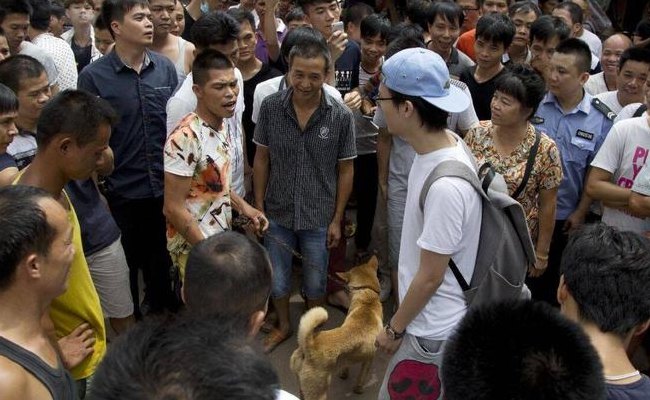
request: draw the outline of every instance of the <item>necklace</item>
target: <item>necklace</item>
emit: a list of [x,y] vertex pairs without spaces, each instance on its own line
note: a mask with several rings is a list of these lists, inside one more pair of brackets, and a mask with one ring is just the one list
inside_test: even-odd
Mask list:
[[616,375],[605,375],[605,380],[610,381],[619,381],[627,379],[638,376],[640,376],[640,374],[639,370],[635,370],[634,372],[626,373],[628,374]]

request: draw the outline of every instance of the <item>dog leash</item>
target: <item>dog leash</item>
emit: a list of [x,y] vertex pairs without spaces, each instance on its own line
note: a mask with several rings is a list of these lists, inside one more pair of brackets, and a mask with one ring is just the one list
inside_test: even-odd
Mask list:
[[[280,238],[275,235],[265,232],[262,237],[266,240],[269,239],[273,241],[278,245],[298,259],[300,260],[303,267],[306,266],[320,272],[321,268],[318,266],[312,263],[303,255]],[[238,227],[243,228],[251,223],[250,218],[240,215],[233,220],[232,224],[233,228]],[[347,288],[347,283],[340,278],[329,273],[329,270],[327,273],[327,278]]]

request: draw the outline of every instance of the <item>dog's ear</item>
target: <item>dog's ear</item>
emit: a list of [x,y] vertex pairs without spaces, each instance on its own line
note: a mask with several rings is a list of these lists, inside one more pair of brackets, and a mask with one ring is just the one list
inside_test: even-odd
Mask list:
[[378,270],[378,259],[376,255],[374,255],[369,259],[368,263],[375,271]]
[[336,275],[345,282],[349,282],[349,273],[347,272],[336,272]]

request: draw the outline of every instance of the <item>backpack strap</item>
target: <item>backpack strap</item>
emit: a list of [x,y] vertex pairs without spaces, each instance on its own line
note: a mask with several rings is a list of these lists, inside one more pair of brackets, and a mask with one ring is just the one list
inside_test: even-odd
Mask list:
[[488,200],[487,196],[481,187],[481,184],[476,173],[471,168],[461,161],[453,160],[448,160],[440,163],[437,167],[432,170],[425,180],[420,193],[419,202],[420,210],[424,212],[424,207],[427,195],[433,183],[440,178],[445,177],[454,177],[462,179],[470,183],[475,190],[483,197]]
[[471,288],[470,286],[465,279],[455,263],[450,257],[448,265],[457,281],[463,292],[467,292]]
[[529,152],[529,154],[523,178],[520,184],[512,195],[513,200],[518,198],[525,188],[529,180],[541,140],[541,135],[539,131],[535,129],[535,141]]
[[[475,191],[479,193],[484,199],[489,200],[486,193],[482,187],[477,175],[473,170],[461,161],[454,160],[442,161],[436,168],[435,167],[427,177],[420,192],[419,201],[420,210],[423,212],[425,203],[429,190],[434,182],[440,178],[445,177],[454,177],[462,179],[471,184]],[[470,289],[470,285],[467,282],[458,268],[454,261],[450,258],[448,264],[457,281],[464,292]],[[494,171],[488,166],[483,165],[480,170],[487,169],[487,175],[483,182],[490,181],[494,178]]]
[[643,113],[647,110],[647,106],[645,104],[641,104],[637,109],[632,116],[634,118],[642,116]]

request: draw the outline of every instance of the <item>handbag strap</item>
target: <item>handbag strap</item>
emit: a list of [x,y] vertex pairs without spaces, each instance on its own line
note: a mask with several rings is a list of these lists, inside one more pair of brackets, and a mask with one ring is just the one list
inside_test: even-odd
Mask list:
[[541,139],[541,135],[539,131],[535,129],[535,141],[529,152],[529,154],[523,178],[520,184],[512,195],[512,199],[517,199],[519,195],[523,192],[529,180],[538,150]]

